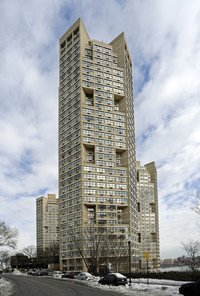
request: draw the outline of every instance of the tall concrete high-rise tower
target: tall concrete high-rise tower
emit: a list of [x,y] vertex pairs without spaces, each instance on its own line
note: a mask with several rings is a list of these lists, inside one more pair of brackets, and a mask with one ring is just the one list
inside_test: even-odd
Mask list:
[[60,70],[59,93],[59,177],[60,231],[60,256],[61,270],[94,270],[108,268],[113,271],[128,271],[137,269],[138,243],[138,231],[136,186],[137,182],[136,171],[135,140],[132,65],[132,61],[124,33],[122,33],[109,44],[98,41],[91,40],[80,18],[79,18],[60,39]]
[[[138,231],[139,253],[139,269],[144,271],[146,271],[147,267],[152,271],[158,271],[160,267],[160,261],[159,238],[159,232],[158,209],[158,203],[157,180],[157,170],[154,162],[142,166],[138,160],[137,162],[137,188],[138,210]],[[145,254],[147,254],[147,258],[146,258]],[[147,261],[148,259],[148,267],[147,265]]]
[[50,250],[48,249],[51,248],[55,245],[59,243],[59,222],[58,199],[56,199],[56,195],[54,194],[48,194],[47,198],[43,196],[37,198],[36,201],[36,223],[37,245],[37,252],[38,256],[46,250]]

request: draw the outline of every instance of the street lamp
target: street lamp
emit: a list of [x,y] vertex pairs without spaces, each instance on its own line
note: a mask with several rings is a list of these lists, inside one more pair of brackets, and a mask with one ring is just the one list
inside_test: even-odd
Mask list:
[[128,236],[128,246],[129,260],[129,285],[131,285],[131,238],[132,237]]

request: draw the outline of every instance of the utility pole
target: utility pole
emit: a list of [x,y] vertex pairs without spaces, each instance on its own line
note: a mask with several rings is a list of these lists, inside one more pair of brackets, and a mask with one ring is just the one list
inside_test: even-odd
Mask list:
[[131,239],[132,238],[128,237],[128,245],[129,259],[129,284],[131,287]]
[[147,263],[147,284],[149,284],[149,280],[148,267],[149,253],[147,252],[145,252],[145,256]]

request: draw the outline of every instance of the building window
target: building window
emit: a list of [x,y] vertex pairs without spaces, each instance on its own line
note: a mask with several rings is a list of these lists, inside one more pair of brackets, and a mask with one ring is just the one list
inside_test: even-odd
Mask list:
[[99,182],[101,183],[97,182],[97,187],[104,188],[105,188],[106,184],[103,182]]
[[107,183],[107,188],[115,188],[115,184],[113,183]]
[[98,202],[106,202],[106,198],[104,197],[98,197]]
[[86,201],[95,202],[96,201],[96,197],[92,197],[88,196],[90,197],[84,197],[84,201]]
[[96,190],[94,189],[84,189],[84,193],[89,194],[96,194]]
[[97,168],[97,172],[101,173],[105,173],[105,168]]
[[97,179],[100,180],[105,180],[105,175],[97,175]]
[[84,171],[91,172],[95,172],[95,167],[85,166],[84,167]]

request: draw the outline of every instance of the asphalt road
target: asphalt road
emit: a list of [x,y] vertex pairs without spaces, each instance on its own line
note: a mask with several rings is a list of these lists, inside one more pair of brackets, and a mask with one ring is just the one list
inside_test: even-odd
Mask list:
[[102,294],[105,296],[116,296],[116,292],[112,292],[102,291],[101,289],[93,288],[88,286],[83,282],[79,282],[75,280],[59,280],[51,278],[43,277],[22,276],[14,275],[8,275],[10,274],[2,276],[9,280],[14,284],[15,288],[12,295],[15,296],[102,296]]

